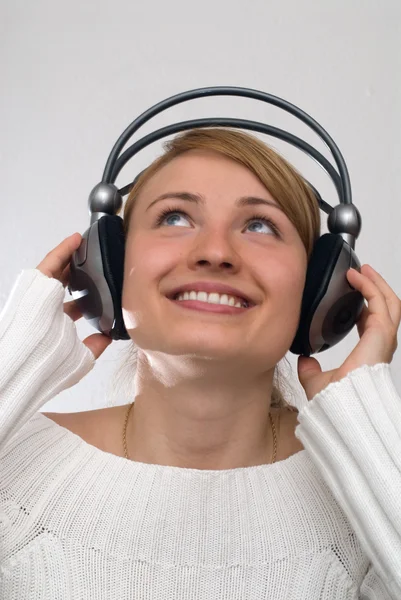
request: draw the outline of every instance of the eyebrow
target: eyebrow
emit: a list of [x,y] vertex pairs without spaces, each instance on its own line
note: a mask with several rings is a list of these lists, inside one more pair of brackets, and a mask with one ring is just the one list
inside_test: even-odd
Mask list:
[[[149,210],[156,203],[164,199],[171,198],[175,198],[203,205],[205,204],[205,198],[201,194],[197,194],[186,192],[167,192],[155,198],[147,208],[145,212]],[[235,205],[237,207],[264,205],[271,206],[278,209],[283,212],[280,206],[274,201],[253,196],[242,196],[236,200]]]

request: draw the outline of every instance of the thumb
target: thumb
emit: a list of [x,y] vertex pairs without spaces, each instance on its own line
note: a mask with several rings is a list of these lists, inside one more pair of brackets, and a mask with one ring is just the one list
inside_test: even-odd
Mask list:
[[320,364],[314,357],[298,356],[298,374],[299,380],[307,395],[313,381],[316,376],[321,374],[322,370]]
[[95,333],[86,338],[83,343],[89,348],[97,360],[101,355],[112,342],[113,340],[105,335],[100,333]]

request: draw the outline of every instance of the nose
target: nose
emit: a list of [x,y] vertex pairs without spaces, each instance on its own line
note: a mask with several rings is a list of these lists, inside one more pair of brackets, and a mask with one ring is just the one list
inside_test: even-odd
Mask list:
[[235,272],[240,268],[241,258],[238,252],[234,247],[230,235],[226,232],[221,232],[214,228],[208,232],[204,232],[199,234],[193,244],[188,255],[189,266],[194,269],[201,267],[207,267],[212,270],[228,270],[231,272]]

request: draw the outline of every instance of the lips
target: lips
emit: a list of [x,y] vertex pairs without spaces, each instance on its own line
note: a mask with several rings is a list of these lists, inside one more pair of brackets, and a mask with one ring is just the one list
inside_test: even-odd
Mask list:
[[216,292],[220,294],[225,294],[237,297],[246,302],[249,307],[254,306],[255,303],[249,295],[243,292],[243,291],[227,285],[215,282],[202,282],[198,281],[198,282],[187,283],[177,287],[168,292],[167,297],[173,300],[180,293],[187,291],[203,291],[207,293]]

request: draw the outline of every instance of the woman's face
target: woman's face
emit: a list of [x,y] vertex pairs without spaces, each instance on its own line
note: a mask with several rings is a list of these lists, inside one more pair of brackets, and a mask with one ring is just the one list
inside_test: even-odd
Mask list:
[[[213,152],[190,151],[174,159],[151,178],[142,189],[132,213],[126,247],[122,304],[125,325],[134,343],[147,353],[156,352],[189,357],[196,356],[210,359],[233,360],[270,369],[286,354],[296,333],[306,272],[307,258],[304,246],[295,228],[256,176],[240,163]],[[213,312],[191,308],[171,299],[171,292],[180,286],[195,283],[209,283],[208,293],[215,284],[227,284],[252,299],[254,306],[232,314]],[[270,204],[236,204],[242,197],[260,198]],[[178,193],[201,197],[197,202],[171,196]],[[169,215],[159,216],[167,209],[173,209]],[[156,201],[161,194],[166,198]]]

